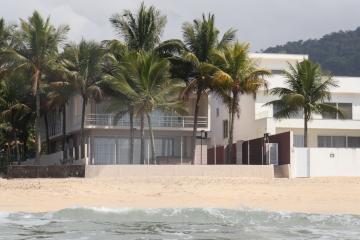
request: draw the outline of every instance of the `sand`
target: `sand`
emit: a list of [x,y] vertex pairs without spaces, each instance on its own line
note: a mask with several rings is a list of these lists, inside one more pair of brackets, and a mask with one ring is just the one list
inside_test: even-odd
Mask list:
[[261,179],[239,178],[189,177],[138,177],[134,178],[123,178],[109,179],[105,178],[91,179],[20,179],[10,180],[0,179],[0,211],[46,212],[53,211],[75,206],[121,208],[179,208],[198,207],[221,208],[251,208],[274,211],[339,214],[343,213],[350,214],[360,214],[360,178],[323,178],[301,179]]

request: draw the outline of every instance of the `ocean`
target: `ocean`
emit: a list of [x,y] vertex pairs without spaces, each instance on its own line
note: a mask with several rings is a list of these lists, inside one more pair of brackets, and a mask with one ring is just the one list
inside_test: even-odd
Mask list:
[[13,240],[53,239],[62,240],[103,240],[122,239],[126,240],[145,239],[201,239],[205,240],[216,239],[222,240],[229,239],[254,239],[259,240],[284,239],[339,239],[356,240],[360,239],[360,216],[354,215],[328,215],[278,212],[269,212],[245,209],[232,210],[226,209],[132,209],[87,208],[83,207],[74,207],[54,212],[29,214],[20,212],[14,213],[0,212],[0,239]]

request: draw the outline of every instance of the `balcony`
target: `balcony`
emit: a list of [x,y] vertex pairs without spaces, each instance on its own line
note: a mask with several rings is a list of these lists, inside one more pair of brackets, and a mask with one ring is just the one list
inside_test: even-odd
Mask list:
[[[117,119],[114,115],[110,114],[88,114],[85,119],[85,124],[87,128],[130,128],[130,121],[128,115],[121,118]],[[171,128],[177,129],[192,129],[194,124],[193,125],[194,117],[192,116],[164,116],[154,115],[151,119],[153,128],[164,129],[173,129]],[[208,117],[200,116],[198,118],[198,128],[203,129],[208,129]],[[136,118],[135,117],[134,121],[134,127],[140,128],[140,119]],[[145,127],[148,127],[147,120],[146,118],[144,122]]]

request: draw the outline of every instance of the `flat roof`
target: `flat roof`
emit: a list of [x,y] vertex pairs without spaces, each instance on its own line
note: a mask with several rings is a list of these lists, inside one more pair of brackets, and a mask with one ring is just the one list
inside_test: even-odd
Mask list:
[[299,60],[308,59],[308,55],[304,54],[292,54],[274,53],[251,53],[248,55],[252,58],[270,59],[279,59],[283,60],[284,59],[288,59]]

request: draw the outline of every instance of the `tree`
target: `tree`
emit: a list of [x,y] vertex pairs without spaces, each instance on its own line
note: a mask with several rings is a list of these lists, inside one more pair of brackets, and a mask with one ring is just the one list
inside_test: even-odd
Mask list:
[[[122,51],[124,47],[130,52],[140,53],[153,51],[161,57],[168,58],[172,57],[174,54],[182,52],[184,48],[182,41],[176,39],[172,39],[162,42],[161,41],[161,36],[167,21],[166,16],[161,14],[161,12],[153,6],[148,7],[147,8],[143,2],[135,14],[129,10],[125,10],[120,14],[114,14],[110,19],[112,26],[124,42],[124,44],[117,40],[107,41],[111,46],[112,53],[116,52],[115,55],[118,61],[121,61],[121,53],[119,56],[119,50]],[[141,149],[140,154],[141,162],[144,162],[144,158],[145,140],[142,134],[141,141]],[[144,116],[140,115],[140,120],[141,128],[144,129]],[[131,130],[131,137],[134,133]],[[124,111],[121,108],[119,112]],[[132,121],[130,121],[130,125],[132,125]]]
[[190,64],[190,71],[188,75],[188,81],[187,86],[182,96],[189,96],[195,93],[194,112],[193,134],[192,139],[192,155],[193,159],[192,161],[194,164],[195,158],[196,137],[198,121],[199,105],[201,97],[209,91],[221,88],[228,83],[228,79],[213,78],[213,75],[219,70],[216,66],[212,64],[212,57],[215,51],[223,49],[234,40],[236,31],[232,29],[225,32],[220,41],[219,38],[219,31],[215,26],[215,16],[210,14],[207,18],[204,14],[201,20],[197,19],[192,22],[194,23],[185,23],[183,26],[183,36],[185,45],[187,50],[183,55],[183,59],[185,63]]
[[267,88],[267,82],[263,77],[272,74],[267,70],[258,68],[255,62],[248,57],[249,45],[247,44],[235,43],[222,51],[216,52],[213,58],[216,65],[221,69],[214,76],[215,78],[226,79],[230,82],[225,89],[221,89],[217,92],[220,95],[227,107],[229,112],[229,133],[227,153],[227,162],[230,163],[232,158],[232,150],[233,140],[234,124],[235,114],[239,119],[240,115],[240,108],[239,104],[241,95],[251,94],[255,97],[258,90],[263,87]]
[[337,85],[333,78],[323,73],[319,65],[314,63],[309,60],[305,60],[297,63],[295,66],[290,65],[290,71],[284,71],[287,87],[278,87],[271,90],[271,94],[279,96],[280,99],[269,102],[265,105],[271,105],[280,110],[275,113],[274,117],[279,119],[284,118],[290,118],[295,114],[303,111],[304,123],[304,147],[308,147],[308,123],[311,119],[312,115],[316,113],[320,114],[327,113],[338,113],[342,116],[342,112],[335,107],[329,104],[326,104],[325,101],[330,101],[331,97],[330,89],[333,87],[337,87]]
[[28,75],[32,82],[32,93],[36,100],[36,118],[35,122],[36,136],[36,160],[39,164],[41,149],[40,122],[40,87],[47,68],[54,63],[58,53],[58,47],[64,40],[69,29],[66,25],[55,28],[50,22],[50,18],[45,19],[35,10],[30,18],[27,20],[20,19],[21,30],[16,35],[16,44],[7,48],[3,48],[0,52],[0,59],[6,63],[6,70],[15,71],[22,69],[26,69],[30,74]]
[[[168,60],[159,58],[155,53],[133,53],[121,64],[115,66],[112,75],[108,75],[104,78],[109,84],[113,90],[118,92],[127,97],[134,112],[134,116],[146,116],[148,123],[151,147],[151,162],[156,164],[155,143],[151,120],[151,112],[157,109],[167,112],[172,111],[172,112],[183,113],[185,110],[182,101],[179,101],[175,96],[179,94],[183,87],[181,83],[177,83],[174,79],[171,79],[170,70],[170,64]],[[144,127],[142,123],[141,130],[141,135],[144,139]],[[140,163],[144,163],[142,158]]]
[[[16,155],[16,159],[19,165],[21,162],[21,157],[19,144],[21,140],[21,136],[27,135],[28,128],[33,119],[33,110],[31,104],[32,100],[28,98],[30,91],[30,85],[26,84],[27,80],[22,72],[18,72],[10,75],[11,77],[6,78],[1,86],[0,95],[0,121],[3,127],[2,129],[3,135],[7,136],[7,141],[9,150],[12,142],[15,147]],[[27,138],[23,138],[23,142],[24,146]]]
[[64,49],[63,56],[63,63],[68,72],[69,80],[76,90],[82,97],[81,126],[81,135],[80,142],[82,157],[84,156],[84,130],[86,109],[89,99],[98,100],[102,98],[102,91],[100,84],[103,75],[102,68],[102,62],[105,52],[101,45],[92,41],[81,40],[80,44],[67,44]]

